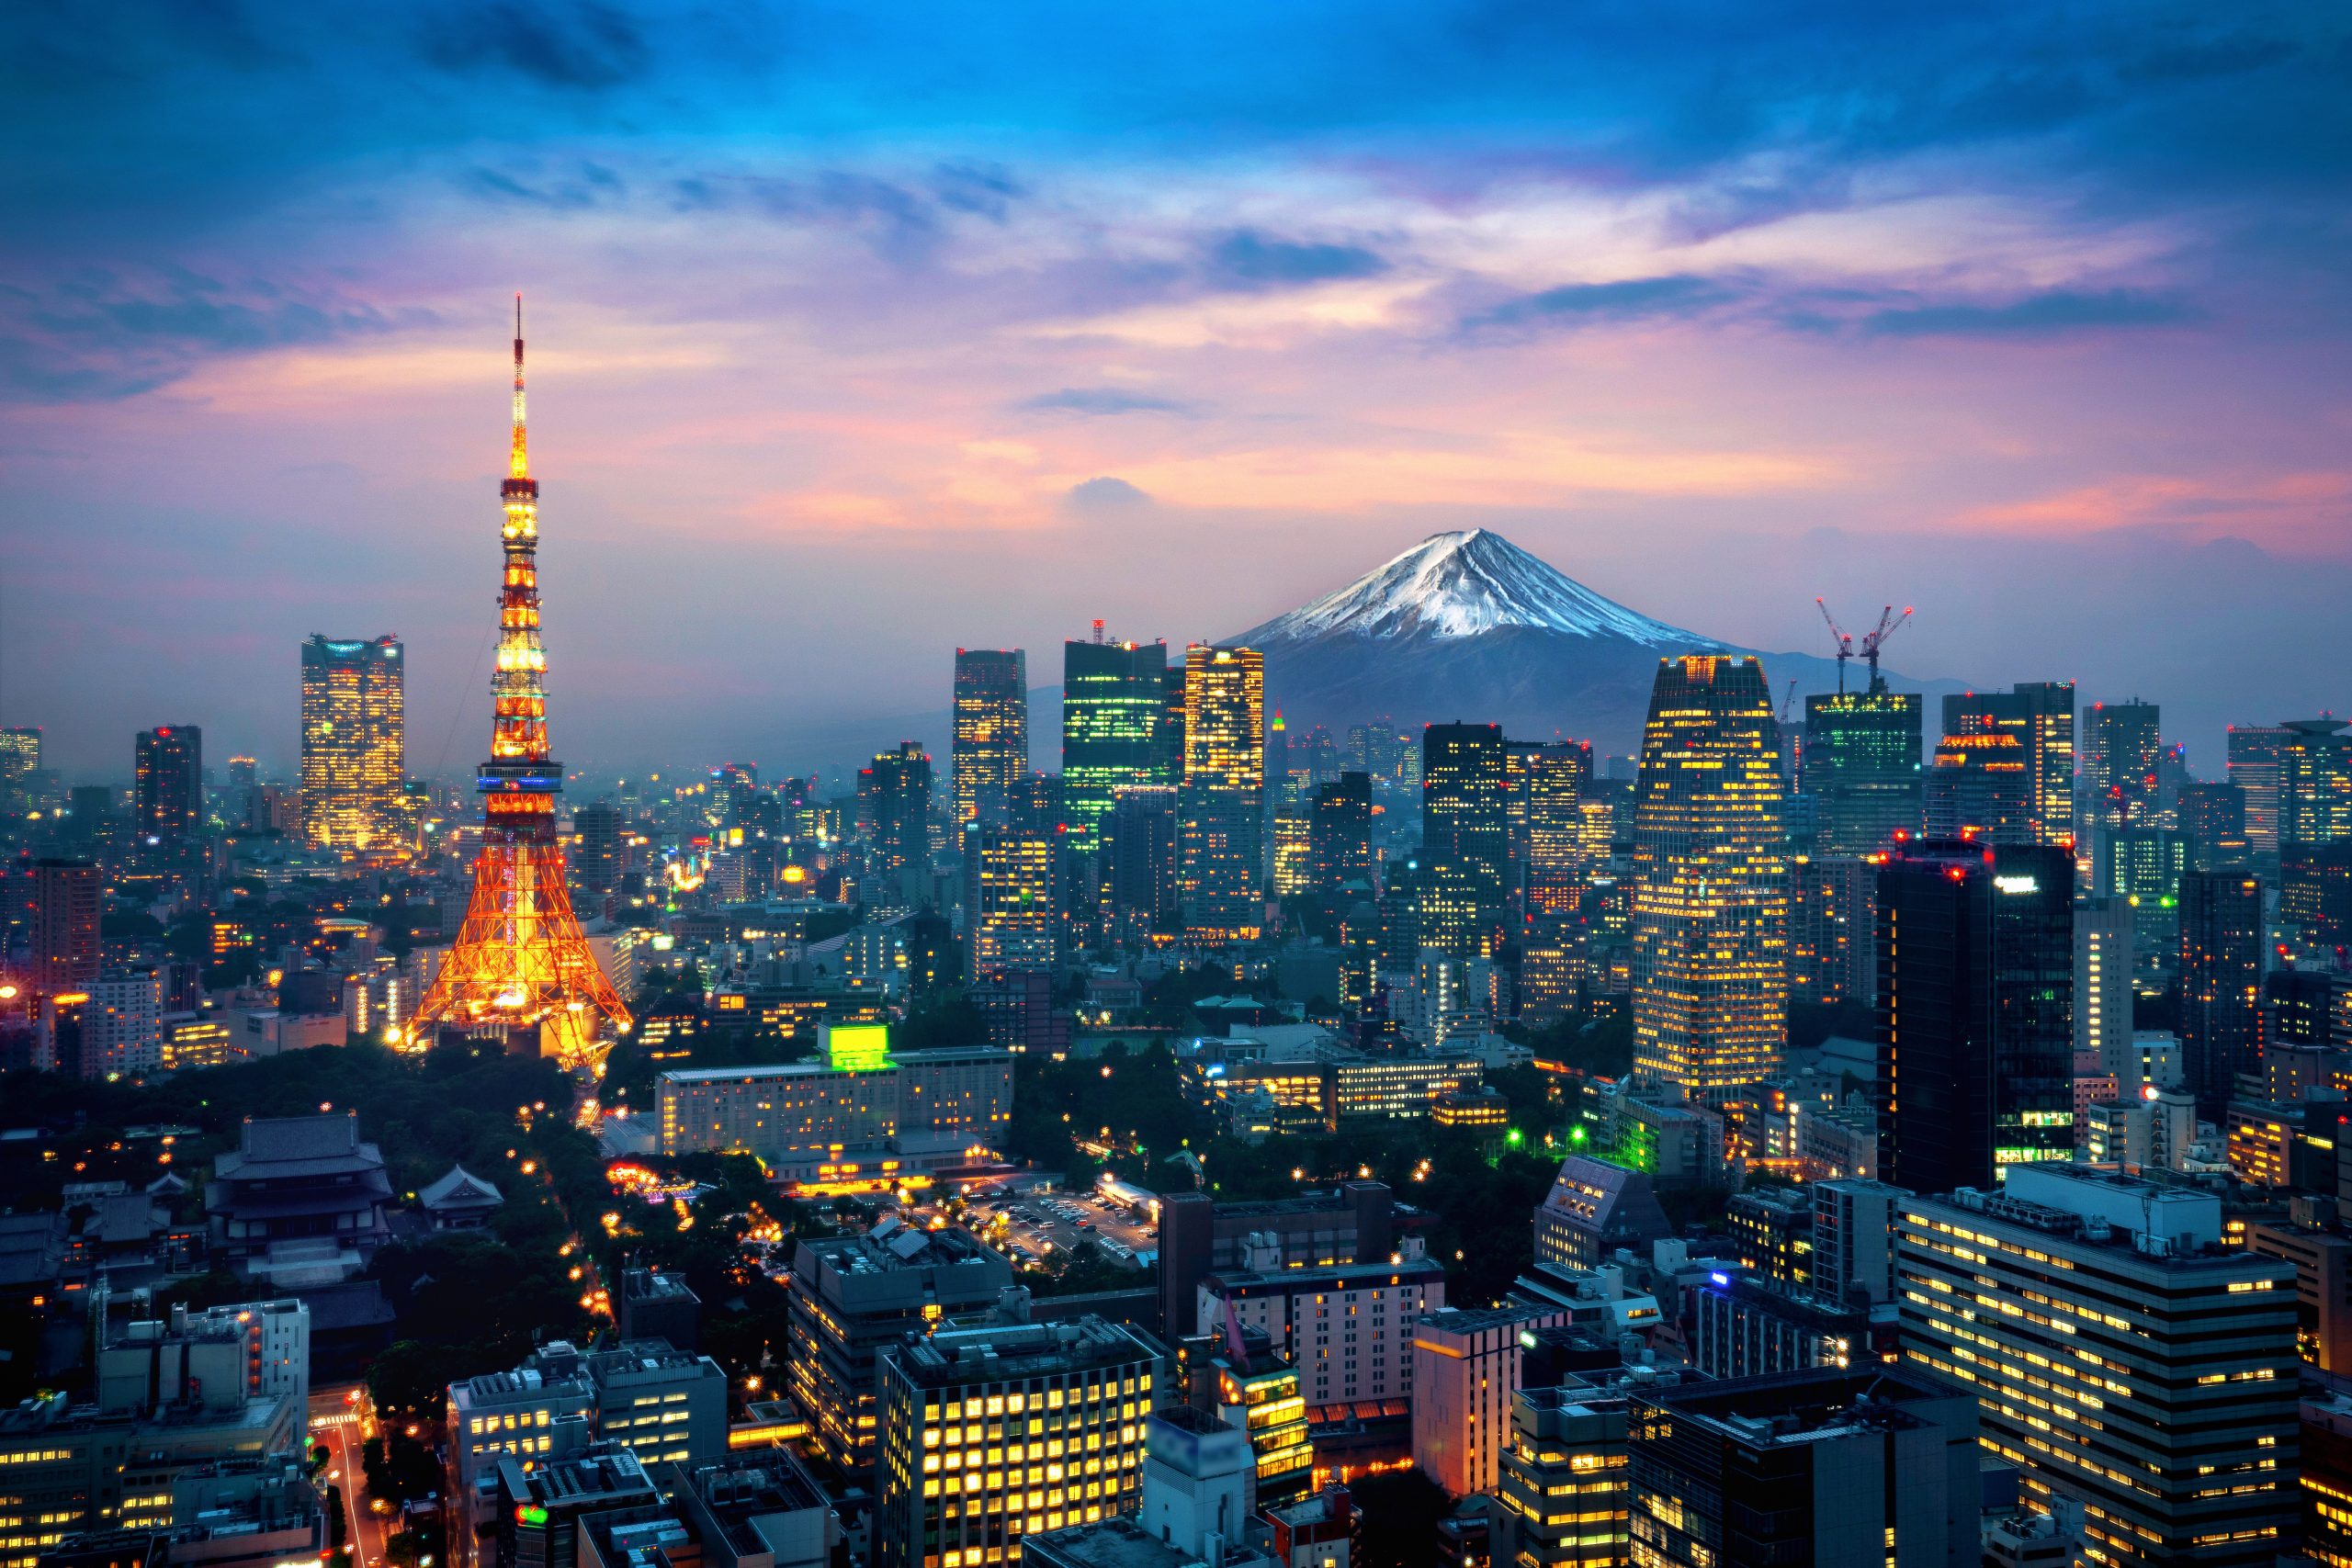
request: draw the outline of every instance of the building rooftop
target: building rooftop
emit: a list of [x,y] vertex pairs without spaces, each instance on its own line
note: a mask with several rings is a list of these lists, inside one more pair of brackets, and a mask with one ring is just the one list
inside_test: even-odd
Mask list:
[[1874,1367],[1847,1371],[1818,1368],[1718,1382],[1700,1382],[1638,1393],[1641,1398],[1686,1420],[1702,1422],[1749,1448],[1777,1447],[1820,1441],[1861,1432],[1897,1429],[1921,1425],[1924,1417],[1914,1406],[1973,1399],[1962,1388],[1894,1368]]
[[888,1353],[909,1380],[923,1387],[944,1387],[973,1382],[994,1381],[1073,1371],[1162,1355],[1159,1346],[1125,1326],[1090,1316],[1071,1323],[993,1325],[940,1332]]
[[[1026,1536],[1023,1554],[1077,1568],[1200,1568],[1205,1560],[1199,1554],[1151,1537],[1141,1526],[1126,1518],[1116,1518],[1091,1525],[1074,1526]],[[1254,1550],[1228,1544],[1221,1557],[1226,1568],[1254,1568],[1272,1560]]]

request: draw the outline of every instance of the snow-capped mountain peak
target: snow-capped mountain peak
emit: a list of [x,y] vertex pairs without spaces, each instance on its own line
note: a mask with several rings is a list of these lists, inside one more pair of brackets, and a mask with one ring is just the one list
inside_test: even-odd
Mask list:
[[1435,535],[1332,594],[1259,626],[1237,640],[1250,646],[1278,646],[1348,634],[1363,639],[1464,638],[1507,627],[1534,628],[1586,638],[1618,639],[1660,647],[1688,647],[1703,640],[1606,599],[1491,531],[1477,529]]

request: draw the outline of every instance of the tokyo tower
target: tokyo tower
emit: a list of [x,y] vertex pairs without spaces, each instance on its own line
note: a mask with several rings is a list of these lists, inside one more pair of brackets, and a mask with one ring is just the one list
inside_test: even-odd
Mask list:
[[502,487],[503,569],[497,662],[492,680],[494,716],[491,758],[479,770],[484,834],[467,913],[454,944],[414,1014],[409,1038],[416,1041],[439,1025],[472,1032],[500,1032],[512,1043],[537,1033],[539,1054],[561,1057],[566,1066],[599,1071],[609,1043],[600,1043],[601,1023],[626,1030],[631,1015],[592,954],[571,904],[554,810],[563,774],[548,748],[536,560],[538,484],[529,474],[526,452],[522,307],[516,296],[511,469]]

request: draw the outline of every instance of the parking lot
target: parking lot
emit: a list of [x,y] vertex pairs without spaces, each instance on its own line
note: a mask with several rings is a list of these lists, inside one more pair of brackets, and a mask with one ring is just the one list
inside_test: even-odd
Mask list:
[[[1157,1246],[1153,1221],[1094,1195],[1053,1192],[990,1197],[974,1201],[970,1221],[1018,1263],[1071,1250],[1091,1240],[1114,1262],[1139,1269]],[[1000,1218],[1005,1222],[1001,1227],[990,1223]]]

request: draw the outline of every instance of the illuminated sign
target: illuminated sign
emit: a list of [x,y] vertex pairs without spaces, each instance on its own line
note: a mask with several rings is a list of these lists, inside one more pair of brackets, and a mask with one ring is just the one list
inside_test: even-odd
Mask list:
[[2007,894],[2027,894],[2040,891],[2038,881],[2032,874],[2019,875],[1996,875],[1994,879],[1995,886],[2001,892]]
[[830,1066],[833,1071],[872,1071],[890,1067],[888,1025],[881,1024],[842,1024],[827,1026],[824,1042]]

